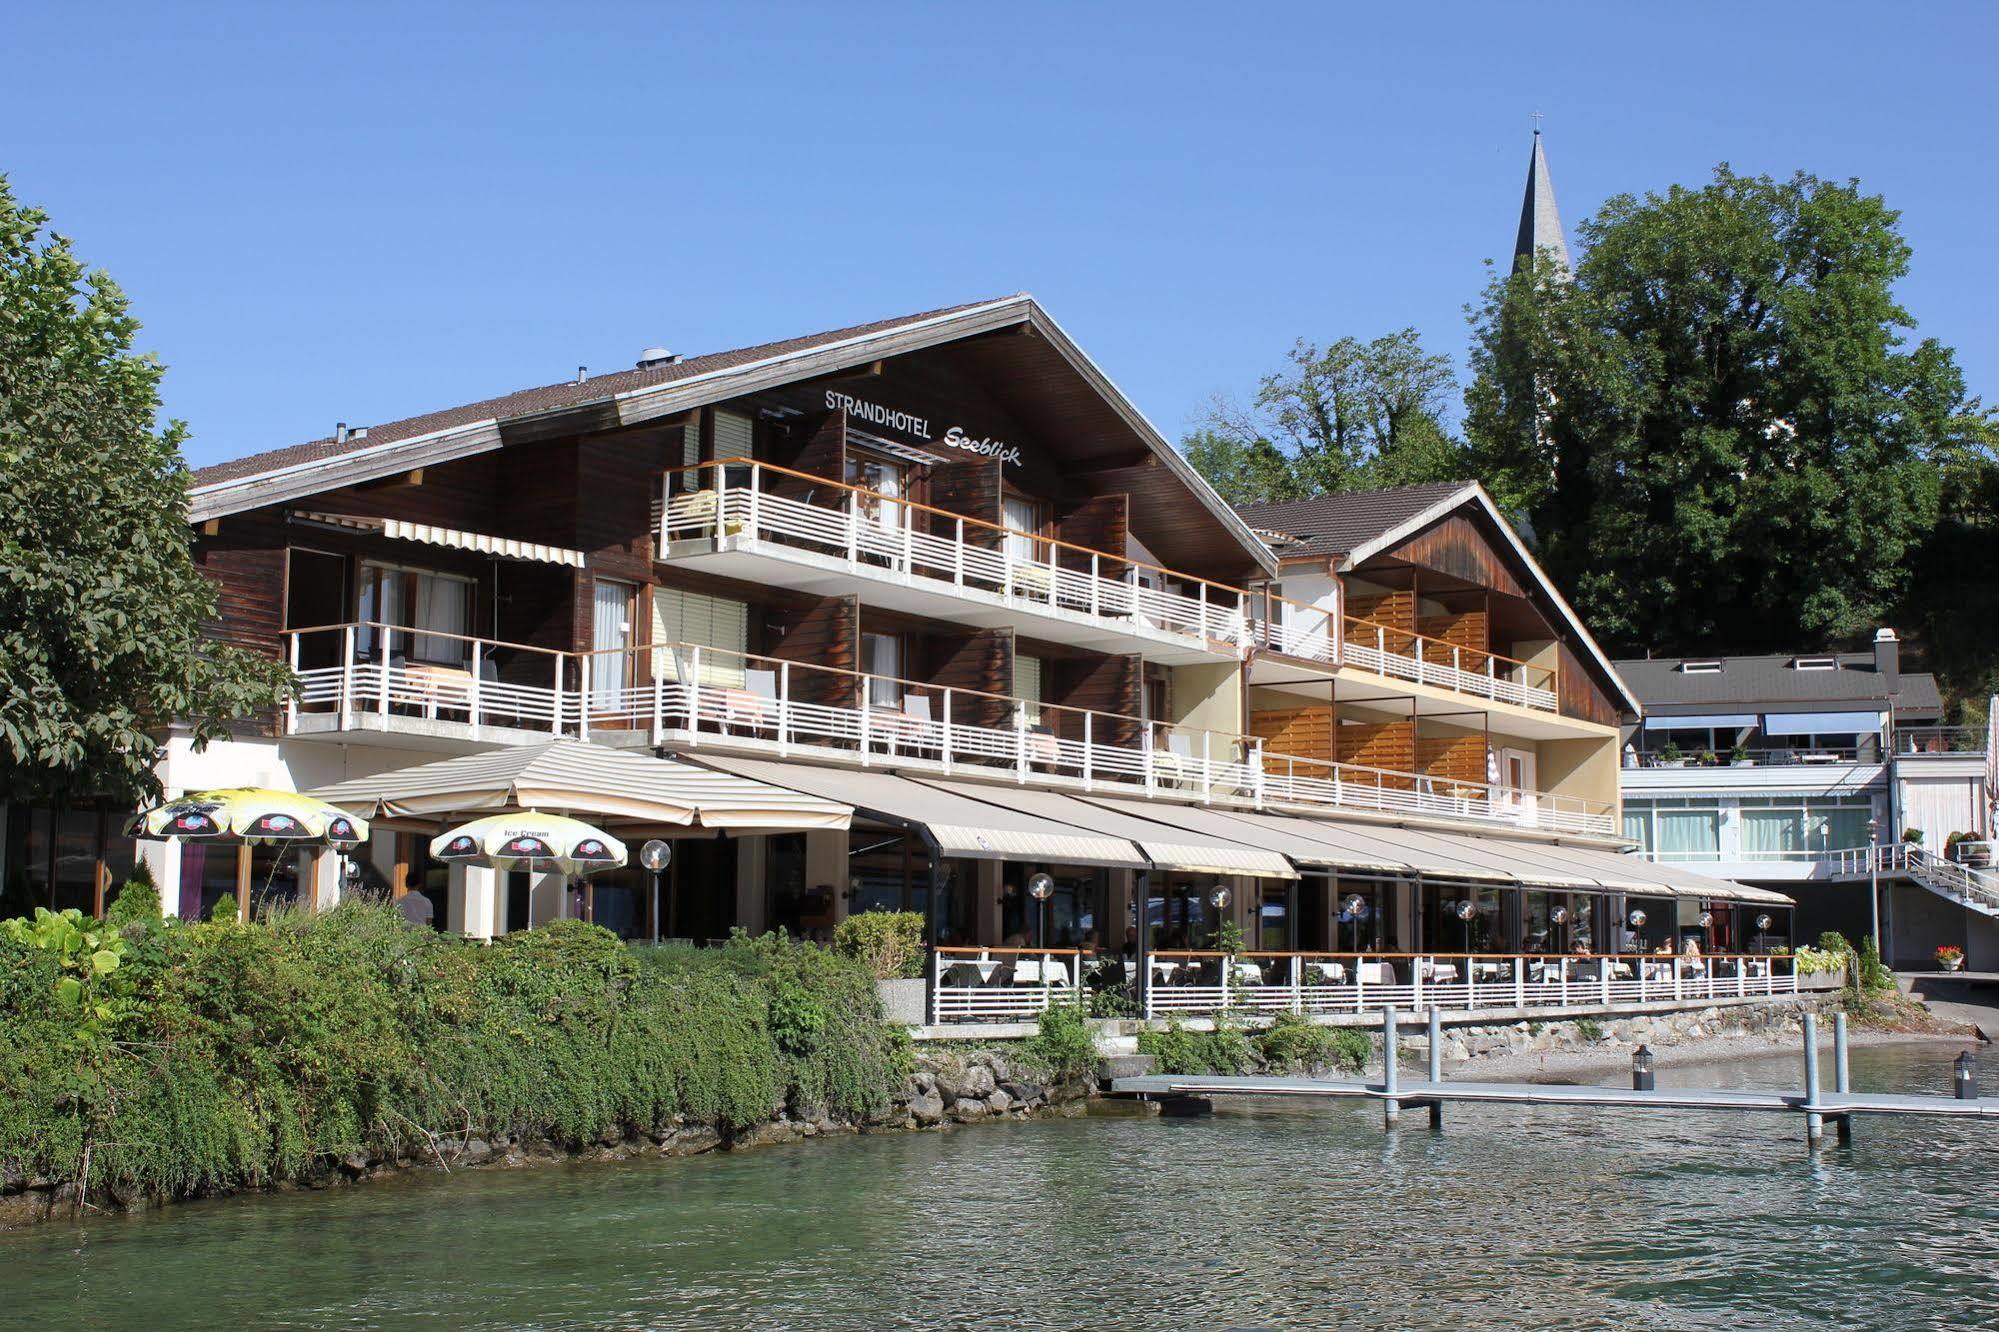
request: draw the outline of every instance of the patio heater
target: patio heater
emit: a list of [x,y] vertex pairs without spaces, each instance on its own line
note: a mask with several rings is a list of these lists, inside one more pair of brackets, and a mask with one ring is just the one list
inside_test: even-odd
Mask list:
[[651,942],[658,943],[662,935],[661,924],[661,876],[671,861],[671,847],[668,842],[658,839],[650,839],[642,847],[640,853],[641,865],[651,873]]
[[1052,895],[1054,884],[1052,877],[1045,872],[1037,872],[1028,879],[1028,893],[1035,903],[1035,947],[1046,948],[1046,917],[1047,903]]

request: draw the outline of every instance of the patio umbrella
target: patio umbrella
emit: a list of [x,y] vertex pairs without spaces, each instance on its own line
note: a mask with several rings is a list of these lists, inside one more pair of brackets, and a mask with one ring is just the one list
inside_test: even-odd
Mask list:
[[[490,815],[448,830],[431,840],[431,857],[446,862],[485,866],[500,870],[553,870],[563,874],[565,896],[569,878],[626,864],[626,845],[599,829],[578,819],[530,810]],[[528,926],[533,925],[531,903]]]
[[324,845],[344,850],[365,842],[370,834],[367,822],[330,803],[290,792],[249,787],[190,792],[137,815],[127,829],[130,836],[152,840],[196,840],[226,843]]

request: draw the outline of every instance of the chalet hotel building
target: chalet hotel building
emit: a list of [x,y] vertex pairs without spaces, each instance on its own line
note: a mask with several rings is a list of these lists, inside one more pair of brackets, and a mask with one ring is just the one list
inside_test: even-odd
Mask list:
[[[150,862],[170,913],[203,914],[224,894],[326,905],[354,888],[431,895],[440,927],[490,937],[565,913],[634,937],[722,938],[734,927],[819,935],[849,913],[885,907],[923,912],[937,946],[1200,946],[1231,918],[1256,949],[1511,952],[1652,947],[1698,929],[1711,950],[1736,949],[1783,899],[1620,853],[1619,717],[1640,710],[1615,670],[1483,491],[1469,483],[1352,494],[1232,512],[1032,298],[1020,295],[690,359],[650,350],[634,369],[551,385],[206,467],[193,480],[194,556],[221,594],[217,639],[288,661],[299,680],[293,700],[202,752],[169,732],[159,770],[168,792],[255,784],[323,794],[376,817],[354,874],[329,854],[119,840],[120,812],[10,811],[7,868],[39,900],[90,907],[134,851]],[[658,906],[638,864],[579,883],[431,863],[424,847],[449,812],[438,764],[475,757],[524,770],[555,765],[593,794],[568,806],[631,842],[660,835],[675,847]],[[632,758],[777,793],[761,816],[661,819],[636,786],[618,801]]]

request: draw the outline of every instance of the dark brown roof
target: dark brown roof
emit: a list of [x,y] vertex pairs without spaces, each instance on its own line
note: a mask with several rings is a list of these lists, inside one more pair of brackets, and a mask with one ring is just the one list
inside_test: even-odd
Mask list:
[[235,480],[303,463],[314,462],[386,443],[487,420],[531,414],[592,401],[638,389],[673,382],[774,357],[807,350],[994,303],[983,300],[764,344],[692,357],[677,362],[632,369],[538,387],[396,421],[368,426],[365,435],[340,444],[331,436],[222,462],[195,470],[192,483],[198,486]]
[[1279,559],[1344,555],[1376,539],[1432,507],[1469,489],[1470,482],[1445,482],[1320,496],[1302,500],[1237,506],[1235,511],[1253,529],[1283,535],[1272,547]]

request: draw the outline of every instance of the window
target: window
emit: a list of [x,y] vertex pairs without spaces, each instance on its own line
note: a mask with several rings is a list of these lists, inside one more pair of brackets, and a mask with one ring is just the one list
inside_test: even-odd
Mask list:
[[364,624],[419,631],[413,634],[393,633],[365,627],[357,631],[357,649],[363,656],[380,657],[385,646],[389,658],[403,657],[427,663],[463,667],[470,662],[470,646],[464,636],[470,632],[475,582],[465,577],[372,562],[362,564],[356,617]]
[[1659,861],[1714,861],[1720,858],[1721,811],[1718,804],[1669,799],[1653,801],[1626,801],[1623,819],[1623,832]]
[[1795,670],[1802,671],[1832,671],[1838,669],[1838,662],[1836,658],[1826,657],[1819,658],[1797,658],[1793,664]]
[[882,530],[901,531],[905,506],[898,502],[907,495],[906,468],[897,462],[864,454],[849,454],[846,464],[846,480],[872,494],[860,494],[857,499],[862,517]]
[[867,681],[867,699],[871,706],[899,709],[903,696],[903,643],[900,635],[870,632],[861,634],[862,669],[870,677]]
[[1043,719],[1040,705],[1042,698],[1043,662],[1038,658],[1027,656],[1016,656],[1014,685],[1016,696],[1022,700],[1021,708],[1024,724],[1030,727],[1039,726]]
[[104,904],[128,880],[135,863],[136,843],[123,832],[132,815],[129,808],[88,804],[66,807],[14,804],[6,817],[0,855],[7,867],[8,880],[0,899],[23,915],[40,905],[59,911],[73,907],[91,916],[100,915]]
[[629,651],[632,637],[632,608],[637,589],[631,584],[610,580],[598,580],[593,589],[593,633],[589,683],[593,708],[615,709],[621,706],[620,695],[632,678],[633,657]]
[[1686,661],[1681,664],[1680,671],[1687,674],[1702,674],[1719,673],[1722,669],[1722,663],[1718,661]]
[[1043,509],[1038,502],[1026,496],[1010,494],[1003,497],[1003,513],[1006,528],[1005,545],[1007,554],[1015,560],[1046,564],[1049,558],[1049,543],[1036,539],[1043,531]]
[[712,415],[712,428],[715,459],[753,458],[754,440],[754,421],[748,416],[734,412],[717,410]]
[[746,649],[748,608],[744,602],[668,587],[656,587],[653,599],[652,643],[671,645],[652,654],[652,669],[655,679],[680,680],[691,670],[689,647],[699,645],[705,649],[702,655],[699,683],[740,687],[746,683],[744,653]]
[[1744,860],[1811,859],[1829,852],[1864,847],[1869,839],[1867,824],[1872,815],[1872,803],[1865,799],[1768,797],[1742,799],[1742,851]]

